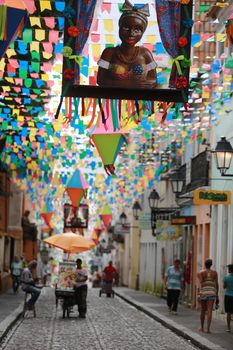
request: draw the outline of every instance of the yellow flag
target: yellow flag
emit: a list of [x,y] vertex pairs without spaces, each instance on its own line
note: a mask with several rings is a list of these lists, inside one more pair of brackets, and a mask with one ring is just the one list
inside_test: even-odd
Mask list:
[[150,28],[156,25],[157,25],[157,21],[148,21],[148,28]]
[[51,10],[52,9],[51,6],[51,2],[46,0],[42,0],[44,1],[40,1],[40,6],[41,12],[42,12],[47,9],[47,10]]
[[[20,112],[18,109],[13,109],[13,114],[14,114],[18,116]],[[24,119],[23,118],[23,120],[24,120]]]
[[35,32],[35,39],[39,41],[41,41],[45,40],[45,30],[40,29],[36,29]]
[[47,59],[50,59],[52,56],[52,54],[44,52],[43,53],[43,57]]
[[35,26],[39,26],[41,29],[41,21],[39,17],[29,17],[30,21],[31,27]]
[[11,90],[10,86],[2,86],[3,91],[6,92],[10,91]]
[[4,79],[8,82],[13,84],[14,83],[14,79],[12,78],[5,77],[7,78]]
[[98,58],[100,57],[101,53],[101,45],[97,44],[92,44],[91,47],[92,47],[93,57]]
[[8,49],[6,52],[7,57],[10,58],[11,56],[15,56],[16,54],[15,50],[13,49]]
[[156,40],[156,36],[154,35],[146,35],[146,42],[151,44],[155,44]]
[[114,24],[112,19],[104,19],[103,21],[105,30],[111,33],[115,32],[114,31]]
[[41,74],[41,79],[46,82],[47,80],[48,82],[49,78],[48,74]]
[[53,72],[61,73],[62,71],[62,64],[57,64],[53,66]]
[[0,62],[0,71],[2,71],[3,73],[5,66],[5,64],[4,59],[1,59]]
[[37,42],[33,41],[30,45],[30,51],[34,51],[39,52],[40,50],[39,46],[39,42]]
[[108,34],[105,35],[105,40],[107,44],[112,44],[116,45],[117,39],[116,35]]

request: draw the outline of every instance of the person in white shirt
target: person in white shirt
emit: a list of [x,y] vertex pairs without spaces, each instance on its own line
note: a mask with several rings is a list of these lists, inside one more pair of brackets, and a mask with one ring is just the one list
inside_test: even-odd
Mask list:
[[77,266],[76,273],[76,278],[74,283],[73,281],[73,285],[75,290],[76,300],[78,307],[79,316],[80,318],[84,318],[86,317],[87,307],[86,301],[87,295],[87,290],[88,288],[87,283],[88,275],[86,269],[82,267],[82,260],[77,258],[76,262]]

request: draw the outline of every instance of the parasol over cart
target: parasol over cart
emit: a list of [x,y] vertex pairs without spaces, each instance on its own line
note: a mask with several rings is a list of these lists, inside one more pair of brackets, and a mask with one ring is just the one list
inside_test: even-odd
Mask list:
[[[69,254],[72,253],[78,253],[87,251],[96,247],[95,243],[89,239],[75,233],[71,232],[66,232],[68,233],[63,233],[51,236],[43,240],[43,242],[48,244],[54,247],[62,249],[65,252]],[[76,303],[74,289],[69,287],[70,286],[60,288],[58,285],[55,290],[56,302],[56,308],[58,305],[58,300],[60,299],[62,303],[63,317],[64,319],[66,315],[69,317],[73,307]],[[71,266],[68,266],[69,273],[74,276],[74,270],[72,273],[71,269],[72,261],[66,263],[62,263]]]

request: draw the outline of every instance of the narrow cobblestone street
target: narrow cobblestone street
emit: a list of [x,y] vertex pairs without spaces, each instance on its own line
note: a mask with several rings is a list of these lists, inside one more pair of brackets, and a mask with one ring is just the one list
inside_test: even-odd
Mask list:
[[37,317],[33,318],[32,312],[28,312],[24,319],[21,318],[7,336],[0,347],[1,350],[23,350],[32,348],[36,350],[46,349],[51,350],[69,350],[78,349],[97,350],[102,349],[109,350],[162,349],[177,350],[184,349],[197,349],[187,341],[179,337],[155,321],[117,297],[109,299],[104,295],[100,298],[97,289],[89,289],[88,298],[88,310],[86,319],[79,319],[77,309],[75,306],[70,318],[63,319],[62,314],[61,305],[56,311],[54,290],[48,288],[44,288],[37,304]]

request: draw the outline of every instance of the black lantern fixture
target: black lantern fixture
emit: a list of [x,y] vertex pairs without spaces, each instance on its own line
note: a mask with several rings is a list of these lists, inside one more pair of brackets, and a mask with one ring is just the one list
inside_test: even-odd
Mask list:
[[122,226],[125,226],[127,221],[127,217],[125,213],[123,211],[122,213],[119,218],[120,218],[120,222]]
[[181,174],[177,171],[175,171],[171,176],[171,182],[172,190],[175,195],[180,195],[182,192],[184,184],[184,180]]
[[221,137],[220,141],[218,141],[214,152],[215,153],[215,157],[217,168],[220,172],[222,177],[223,176],[233,176],[233,174],[226,174],[226,172],[230,167],[232,159],[233,153],[233,149],[229,141],[227,141],[225,137]]
[[132,208],[133,210],[133,215],[136,220],[138,220],[139,216],[139,211],[142,211],[142,209],[138,201],[135,201]]
[[178,169],[176,169],[171,176],[171,178],[170,178],[172,190],[176,197],[176,198],[183,199],[193,199],[193,196],[187,196],[181,195],[183,191],[184,183],[185,181],[183,175],[182,177],[182,173],[180,173]]
[[155,189],[153,189],[150,194],[148,198],[149,205],[151,210],[151,224],[152,234],[155,238],[156,235],[156,231],[155,233],[156,227],[157,215],[158,205],[160,197],[158,193]]
[[151,210],[151,222],[152,234],[155,238],[156,236],[156,225],[158,215],[160,217],[166,216],[170,214],[179,212],[180,208],[181,207],[158,207],[158,202],[159,204],[160,197],[157,191],[155,189],[153,190],[152,190],[148,198],[149,205]]
[[151,209],[155,210],[158,206],[159,201],[160,197],[158,193],[155,189],[153,189],[150,194],[148,198],[149,204],[150,209]]

